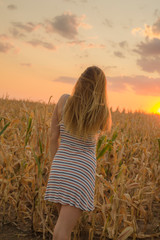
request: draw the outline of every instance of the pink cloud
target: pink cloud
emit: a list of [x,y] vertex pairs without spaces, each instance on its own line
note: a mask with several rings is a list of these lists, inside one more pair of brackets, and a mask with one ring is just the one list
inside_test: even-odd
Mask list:
[[[141,75],[137,76],[125,76],[107,77],[107,81],[108,89],[109,91],[122,92],[128,91],[128,89],[130,89],[135,92],[135,94],[141,95],[154,96],[159,96],[160,94],[160,78],[153,78]],[[59,76],[59,77],[53,80],[54,81],[71,84],[75,84],[76,80],[78,80],[71,76]],[[116,68],[116,66],[108,66],[108,68]]]
[[10,49],[14,48],[13,45],[12,45],[9,43],[0,42],[0,52],[7,53]]
[[0,52],[5,53],[6,53],[12,49],[15,49],[12,43],[10,43],[10,39],[7,35],[3,34],[0,34]]
[[108,89],[112,91],[122,92],[128,90],[128,88],[132,89],[135,93],[141,95],[156,96],[160,96],[160,78],[153,78],[141,75],[139,76],[123,76],[111,77],[107,77],[108,83]]
[[160,18],[159,16],[154,24],[153,22],[153,25],[144,24],[144,28],[138,27],[137,27],[133,29],[132,30],[132,34],[134,34],[138,33],[142,35],[147,37],[148,38],[160,38]]

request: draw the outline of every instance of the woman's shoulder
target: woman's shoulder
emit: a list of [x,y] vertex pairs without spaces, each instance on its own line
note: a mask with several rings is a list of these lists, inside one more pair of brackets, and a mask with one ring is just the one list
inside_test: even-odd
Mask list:
[[60,95],[62,96],[60,97],[58,102],[63,102],[67,100],[67,98],[71,95],[67,94],[62,94],[64,95]]
[[68,94],[64,94],[59,98],[58,103],[58,104],[60,108],[64,106],[65,102],[66,102],[70,95]]

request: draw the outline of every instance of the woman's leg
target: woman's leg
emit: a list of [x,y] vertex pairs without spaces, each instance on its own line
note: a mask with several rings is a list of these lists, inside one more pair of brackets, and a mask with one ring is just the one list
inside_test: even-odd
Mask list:
[[71,235],[71,233],[73,229],[76,224],[82,213],[82,212],[83,211],[78,208],[67,205],[62,205],[61,208],[60,212],[59,217],[56,224],[53,235],[53,240],[69,240]]
[[58,212],[58,216],[60,214],[61,206],[63,206],[59,203],[56,203],[56,207]]

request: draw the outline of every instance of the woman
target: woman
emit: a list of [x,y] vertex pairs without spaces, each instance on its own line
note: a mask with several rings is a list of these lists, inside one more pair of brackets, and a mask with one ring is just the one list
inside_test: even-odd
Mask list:
[[45,199],[54,202],[58,204],[60,208],[59,218],[54,229],[53,240],[69,240],[72,231],[83,211],[92,211],[94,208],[94,195],[95,183],[96,161],[95,151],[96,149],[96,140],[99,133],[110,128],[111,124],[111,117],[107,102],[106,91],[106,79],[102,70],[95,66],[87,68],[82,74],[75,85],[72,96],[62,95],[54,109],[51,126],[50,148],[51,156],[53,160],[50,173],[46,192]]

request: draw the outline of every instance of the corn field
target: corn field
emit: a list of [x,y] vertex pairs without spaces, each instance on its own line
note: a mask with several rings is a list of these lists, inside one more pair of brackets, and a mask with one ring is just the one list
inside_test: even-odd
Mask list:
[[[100,136],[97,145],[97,167],[95,197],[95,209],[92,213],[84,212],[79,222],[72,235],[72,239],[86,239],[90,240],[95,239],[112,239],[116,240],[135,239],[160,239],[160,115],[147,114],[139,112],[120,112],[118,109],[112,113],[112,129],[109,134]],[[0,101],[0,222],[2,227],[7,223],[14,223],[14,225],[24,230],[38,232],[42,233],[43,239],[51,239],[54,226],[58,216],[58,214],[55,204],[43,200],[51,163],[49,156],[49,138],[51,118],[54,108],[54,104],[49,100],[48,104],[37,102],[9,100],[8,98],[1,98]]]

